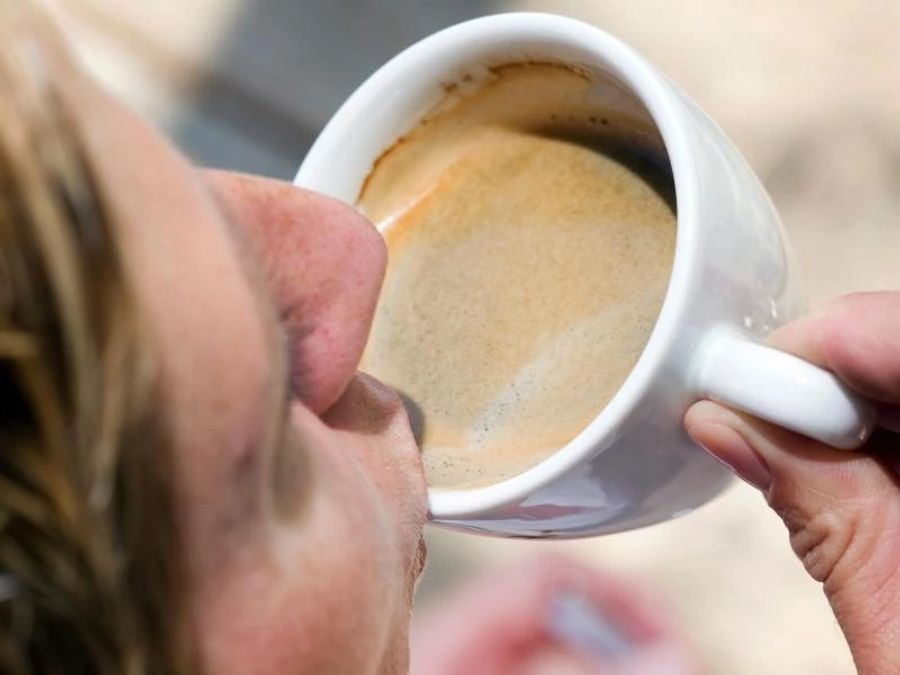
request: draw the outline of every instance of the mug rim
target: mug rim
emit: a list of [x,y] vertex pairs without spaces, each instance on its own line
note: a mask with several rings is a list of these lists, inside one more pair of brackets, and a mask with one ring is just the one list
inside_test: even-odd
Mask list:
[[[335,113],[301,165],[294,183],[315,189],[314,171],[321,171],[330,151],[324,139],[345,138],[349,129],[358,135],[365,125],[356,123],[365,115],[365,103],[377,99],[376,94],[404,79],[422,75],[422,62],[433,62],[464,55],[471,41],[512,42],[522,47],[539,43],[542,49],[575,48],[589,57],[581,62],[614,75],[644,106],[663,140],[672,172],[676,195],[676,242],[672,268],[662,305],[650,335],[636,363],[616,393],[577,436],[537,464],[512,477],[487,486],[467,488],[428,488],[429,515],[432,520],[468,519],[518,502],[548,485],[598,452],[598,446],[612,435],[649,390],[654,374],[658,372],[673,344],[676,323],[687,305],[697,233],[697,177],[690,160],[691,146],[684,105],[672,83],[639,53],[604,30],[578,20],[553,14],[525,12],[490,15],[459,23],[430,35],[393,57],[370,76]],[[382,144],[381,152],[397,139],[391,137]]]

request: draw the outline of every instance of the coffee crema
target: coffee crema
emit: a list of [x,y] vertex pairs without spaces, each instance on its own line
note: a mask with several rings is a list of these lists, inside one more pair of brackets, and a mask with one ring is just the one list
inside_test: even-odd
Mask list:
[[637,361],[659,313],[673,261],[676,226],[673,181],[660,143],[643,123],[598,107],[591,90],[598,85],[579,73],[554,65],[524,64],[495,69],[487,81],[446,103],[380,158],[360,196],[359,205],[384,234],[390,254],[387,275],[361,368],[396,388],[409,399],[430,486],[456,489],[492,484],[514,476],[547,458],[575,437],[608,403]]

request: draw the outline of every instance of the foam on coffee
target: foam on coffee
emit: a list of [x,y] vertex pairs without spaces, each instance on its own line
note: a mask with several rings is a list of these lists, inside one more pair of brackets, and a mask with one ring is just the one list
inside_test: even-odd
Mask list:
[[597,108],[590,95],[596,84],[583,75],[558,66],[531,64],[501,68],[472,92],[458,94],[378,160],[358,204],[383,231],[389,250],[388,273],[361,368],[402,391],[422,414],[421,444],[430,486],[465,487],[489,484],[514,476],[551,455],[578,434],[605,406],[634,366],[658,315],[672,264],[675,236],[674,189],[664,156],[643,123]]

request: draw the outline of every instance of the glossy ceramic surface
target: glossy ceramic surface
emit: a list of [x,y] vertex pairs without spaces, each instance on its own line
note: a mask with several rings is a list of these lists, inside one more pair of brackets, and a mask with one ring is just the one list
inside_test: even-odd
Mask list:
[[[492,65],[533,61],[563,62],[593,74],[599,81],[621,85],[598,89],[598,101],[626,109],[653,122],[668,153],[676,185],[678,220],[676,256],[663,310],[640,360],[616,396],[578,437],[540,465],[496,486],[469,490],[432,490],[429,495],[432,520],[446,526],[498,535],[528,537],[579,537],[639,527],[680,515],[711,499],[728,484],[730,474],[691,442],[680,425],[688,405],[702,396],[717,398],[778,421],[810,435],[854,445],[867,433],[870,414],[821,370],[761,346],[750,352],[740,351],[740,344],[758,342],[774,328],[796,316],[803,308],[790,252],[778,216],[757,178],[719,128],[680,90],[636,52],[603,31],[570,19],[542,14],[506,14],[475,20],[444,30],[409,48],[380,69],[352,95],[324,130],[297,173],[296,184],[354,203],[376,157],[446,96],[447,86],[468,75],[476,78]],[[825,377],[823,395],[803,409],[795,404],[806,376]]]

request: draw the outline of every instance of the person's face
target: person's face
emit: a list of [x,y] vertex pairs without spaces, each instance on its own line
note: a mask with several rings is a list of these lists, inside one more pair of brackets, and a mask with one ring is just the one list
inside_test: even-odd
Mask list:
[[403,409],[395,393],[354,371],[368,332],[387,257],[381,239],[369,223],[347,206],[284,184],[254,178],[198,172],[157,135],[83,77],[66,74],[63,101],[74,111],[125,246],[124,256],[161,366],[161,390],[173,439],[177,517],[188,576],[190,621],[205,673],[362,673],[403,671],[407,660],[407,633],[412,590],[424,561],[421,533],[425,516],[425,487],[420,458]]

